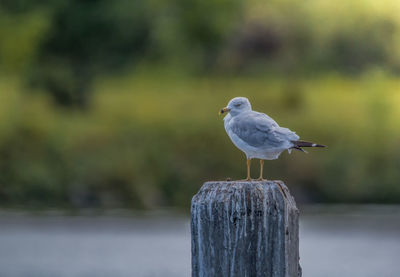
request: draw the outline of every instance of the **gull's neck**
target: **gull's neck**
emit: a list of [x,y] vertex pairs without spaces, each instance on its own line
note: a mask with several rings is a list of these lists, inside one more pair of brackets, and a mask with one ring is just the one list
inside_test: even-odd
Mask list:
[[225,123],[229,122],[232,117],[230,113],[228,113],[223,119]]

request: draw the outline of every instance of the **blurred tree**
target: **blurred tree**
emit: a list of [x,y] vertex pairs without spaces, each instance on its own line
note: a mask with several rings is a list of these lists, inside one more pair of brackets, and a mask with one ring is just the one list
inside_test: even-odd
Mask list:
[[53,5],[64,0],[54,0],[56,1],[48,0],[1,0],[0,3],[1,10],[4,12],[15,14],[28,12],[40,6],[49,5]]
[[[98,0],[60,0],[55,7],[51,22],[51,28],[41,45],[37,61],[32,68],[32,83],[43,87],[52,94],[57,103],[67,106],[75,106],[84,107],[88,105],[91,84],[94,77],[98,74],[115,72],[127,65],[131,65],[145,59],[149,60],[157,54],[162,61],[164,57],[175,56],[189,60],[199,69],[209,68],[214,64],[225,37],[234,24],[240,1],[215,0],[165,1],[140,1],[118,0],[114,1]],[[173,24],[168,24],[168,18],[174,17]]]
[[90,1],[82,0],[64,1],[57,6],[53,16],[51,29],[42,44],[37,62],[33,67],[32,80],[33,84],[42,86],[51,93],[58,104],[69,106],[87,107],[92,81],[96,73],[112,72],[139,59],[144,53],[149,42],[150,21],[149,14],[146,8],[145,1],[136,1],[120,0],[116,1],[94,0]]
[[177,0],[177,13],[179,20],[179,25],[181,26],[183,39],[187,42],[187,46],[200,57],[200,65],[201,69],[208,69],[216,64],[215,62],[223,47],[226,40],[241,20],[240,13],[241,2],[237,0],[189,0]]

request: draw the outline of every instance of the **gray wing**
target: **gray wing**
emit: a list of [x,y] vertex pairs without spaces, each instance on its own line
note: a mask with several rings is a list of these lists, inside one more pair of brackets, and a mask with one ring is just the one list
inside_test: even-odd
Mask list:
[[287,145],[290,141],[294,140],[298,140],[299,138],[295,133],[286,128],[281,127],[271,118],[265,114],[251,111],[234,117],[231,127],[232,132],[236,134],[240,138],[248,144],[254,147],[281,147]]

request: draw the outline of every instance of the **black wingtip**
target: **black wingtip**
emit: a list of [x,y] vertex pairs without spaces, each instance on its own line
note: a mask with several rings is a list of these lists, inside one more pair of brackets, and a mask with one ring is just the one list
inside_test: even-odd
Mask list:
[[298,140],[300,141],[292,141],[293,145],[299,147],[322,147],[320,148],[328,147],[326,145],[318,144],[311,142],[304,141]]
[[324,148],[328,147],[325,145],[317,144],[313,147],[319,147]]

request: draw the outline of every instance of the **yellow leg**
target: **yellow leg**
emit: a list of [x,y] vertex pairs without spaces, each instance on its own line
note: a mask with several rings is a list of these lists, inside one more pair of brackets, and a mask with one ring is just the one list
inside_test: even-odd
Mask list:
[[264,160],[261,159],[260,162],[260,176],[258,180],[263,180],[263,172]]
[[247,159],[247,176],[246,180],[249,180],[247,181],[251,180],[250,171],[251,159]]

